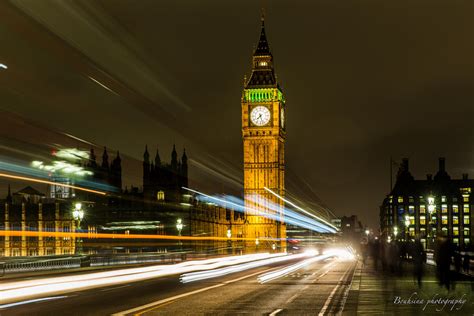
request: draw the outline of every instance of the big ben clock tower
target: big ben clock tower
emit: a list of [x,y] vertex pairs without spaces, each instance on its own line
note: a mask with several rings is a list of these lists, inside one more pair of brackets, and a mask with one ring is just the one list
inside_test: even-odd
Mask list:
[[286,245],[286,232],[283,215],[284,202],[265,189],[268,188],[283,197],[285,193],[285,172],[284,147],[286,134],[285,127],[285,101],[281,90],[278,84],[273,65],[273,57],[270,51],[265,32],[264,19],[262,15],[262,22],[260,38],[252,59],[252,71],[249,79],[245,81],[241,102],[242,108],[242,125],[244,164],[244,195],[246,214],[246,223],[244,229],[244,236],[247,240],[247,245],[262,249],[271,248],[278,245],[284,249]]

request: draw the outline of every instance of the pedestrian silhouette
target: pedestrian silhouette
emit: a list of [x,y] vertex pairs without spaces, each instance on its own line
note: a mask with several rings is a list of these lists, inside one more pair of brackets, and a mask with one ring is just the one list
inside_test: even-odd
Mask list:
[[387,269],[387,257],[386,252],[388,247],[386,243],[383,241],[380,242],[379,251],[379,255],[381,259],[382,267],[383,271],[385,272]]
[[455,251],[453,257],[454,261],[454,265],[456,273],[459,274],[461,270],[462,258],[461,254],[460,254],[459,250],[457,251]]
[[396,241],[394,241],[390,243],[389,250],[389,258],[388,262],[389,262],[390,271],[394,274],[398,267],[398,263],[400,258],[399,254],[398,245]]
[[453,250],[451,241],[448,237],[444,236],[440,236],[437,240],[435,250],[435,254],[437,269],[437,273],[440,286],[444,286],[449,292],[451,285],[451,280],[452,278],[450,269],[452,260]]
[[419,287],[421,288],[422,284],[423,270],[423,266],[425,261],[426,255],[422,243],[421,243],[419,238],[416,238],[416,239],[412,246],[412,253],[413,265],[414,265],[413,269],[414,279],[416,279]]
[[470,272],[470,257],[468,252],[465,252],[463,259],[463,267],[464,273],[468,274],[469,276]]
[[371,243],[371,255],[373,259],[374,265],[375,270],[378,270],[379,252],[380,252],[379,247],[379,243],[378,238]]

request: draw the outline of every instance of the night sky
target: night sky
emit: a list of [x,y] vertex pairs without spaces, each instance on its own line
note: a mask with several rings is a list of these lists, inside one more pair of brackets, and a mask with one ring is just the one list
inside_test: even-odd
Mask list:
[[[237,195],[242,189],[241,95],[244,75],[250,74],[251,57],[260,32],[261,1],[194,1],[118,0],[65,2],[12,0],[0,2],[0,61],[10,68],[0,71],[0,101],[2,113],[0,159],[25,163],[39,156],[45,156],[52,148],[74,146],[89,150],[89,142],[99,148],[107,145],[113,156],[118,149],[124,158],[125,185],[141,185],[141,159],[146,143],[153,155],[159,145],[161,159],[169,161],[173,142],[181,155],[184,146],[191,160],[191,186],[212,193],[232,192]],[[266,29],[279,81],[287,100],[287,191],[307,204],[321,201],[338,215],[356,214],[369,226],[378,227],[379,206],[389,189],[389,160],[408,157],[415,178],[436,172],[438,157],[446,157],[448,171],[454,178],[468,172],[474,178],[474,1],[416,0],[356,1],[312,0],[308,1],[265,1]],[[1,182],[0,194],[5,195],[6,182]],[[20,189],[26,183],[12,183],[14,189]],[[65,134],[85,140],[81,142]]]

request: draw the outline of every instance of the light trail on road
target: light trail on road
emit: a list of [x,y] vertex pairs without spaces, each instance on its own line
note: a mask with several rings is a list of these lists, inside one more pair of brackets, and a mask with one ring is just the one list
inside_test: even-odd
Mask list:
[[140,281],[148,279],[202,270],[210,270],[233,265],[244,264],[248,262],[257,262],[271,258],[284,257],[288,257],[287,253],[277,253],[275,254],[263,253],[240,256],[235,256],[183,262],[175,265],[161,265],[141,268],[123,269],[112,271],[82,274],[75,276],[56,277],[5,283],[0,286],[0,297],[3,303],[16,300],[27,299],[38,296],[45,296],[54,293],[63,293],[93,288]]
[[332,257],[332,255],[320,255],[313,258],[310,258],[303,261],[278,270],[269,272],[270,273],[263,274],[258,277],[258,281],[261,283],[265,283],[282,277],[300,269],[316,262],[318,262]]
[[185,283],[192,282],[207,279],[214,278],[242,271],[275,263],[303,258],[308,257],[308,254],[302,253],[304,254],[298,254],[282,256],[275,257],[253,262],[238,265],[219,269],[207,271],[187,273],[180,276],[180,282]]

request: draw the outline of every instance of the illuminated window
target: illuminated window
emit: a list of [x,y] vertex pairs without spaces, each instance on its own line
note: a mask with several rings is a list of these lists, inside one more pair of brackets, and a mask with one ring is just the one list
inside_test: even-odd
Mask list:
[[259,64],[259,66],[263,66],[264,67],[268,65],[267,62],[263,61],[262,60]]
[[442,223],[443,225],[447,225],[448,223],[448,219],[446,215],[443,215],[442,218]]
[[459,209],[459,206],[457,205],[453,205],[452,208],[453,208],[452,212],[454,213],[458,213]]
[[426,225],[426,217],[424,216],[420,216],[420,225]]
[[459,224],[459,221],[458,216],[454,216],[452,217],[453,221],[453,225],[455,225]]
[[470,245],[470,238],[466,238],[464,239],[464,243],[467,247],[467,245]]
[[405,210],[403,206],[399,206],[398,211],[399,215],[402,214],[406,213],[405,212]]
[[413,196],[409,196],[409,202],[412,203],[414,202],[414,200]]
[[469,205],[468,204],[464,204],[463,207],[463,212],[465,213],[469,213]]
[[165,195],[164,191],[158,191],[157,194],[157,200],[160,201],[164,201],[165,199]]
[[463,195],[463,202],[469,202],[469,196],[465,195]]
[[446,202],[446,196],[442,196],[441,201],[442,202]]
[[457,245],[459,245],[459,238],[453,238],[453,243]]
[[471,193],[471,188],[469,187],[467,188],[461,188],[460,190],[462,193],[467,194]]
[[414,225],[415,223],[415,217],[414,216],[410,216],[409,218],[410,222],[410,225]]
[[463,231],[464,236],[469,236],[470,235],[470,231],[469,227],[464,227],[464,233]]
[[410,226],[409,231],[410,236],[414,236],[415,234],[415,230],[412,226],[411,228]]
[[442,204],[442,213],[447,213],[447,204]]
[[414,214],[414,206],[410,205],[409,208],[409,212],[410,214]]
[[424,205],[420,205],[420,212],[421,214],[425,214],[426,212],[426,206]]
[[459,236],[459,228],[457,227],[453,227],[453,235],[455,236]]
[[403,201],[404,201],[402,196],[399,196],[398,199],[398,203],[403,203]]
[[466,216],[463,218],[463,221],[464,225],[469,225],[470,223],[470,218]]

